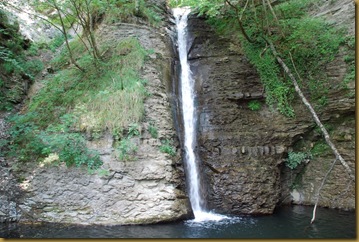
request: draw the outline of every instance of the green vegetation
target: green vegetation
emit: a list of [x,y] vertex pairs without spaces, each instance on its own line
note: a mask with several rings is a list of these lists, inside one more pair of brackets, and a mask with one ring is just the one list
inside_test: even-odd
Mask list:
[[148,131],[151,135],[151,137],[157,139],[158,137],[158,132],[156,127],[151,123],[148,128]]
[[102,177],[108,177],[110,175],[110,171],[106,169],[98,169],[97,172],[98,175]]
[[[45,14],[49,10],[63,11],[65,6],[69,7],[64,13],[68,17],[63,24],[58,16],[53,16],[51,22],[63,25],[62,33],[49,43],[32,43],[28,49],[28,55],[36,57],[40,49],[47,48],[56,53],[59,47],[65,43],[66,48],[62,48],[52,61],[51,66],[55,72],[41,81],[42,88],[29,100],[21,114],[14,115],[7,120],[12,126],[10,132],[10,140],[1,142],[1,146],[8,156],[16,157],[20,162],[34,161],[57,164],[64,163],[68,166],[86,166],[91,173],[103,165],[98,153],[86,147],[85,133],[93,138],[98,138],[107,130],[113,134],[118,157],[122,160],[132,160],[137,148],[133,138],[141,134],[141,125],[144,115],[144,100],[148,94],[145,87],[147,81],[140,78],[140,71],[148,55],[153,50],[145,50],[140,44],[137,38],[129,38],[114,42],[103,38],[97,46],[97,36],[91,36],[90,32],[86,32],[84,36],[75,36],[73,40],[67,41],[72,37],[67,35],[67,28],[71,19],[77,17],[68,15],[75,7],[83,13],[90,10],[95,24],[99,21],[124,22],[124,14],[130,18],[141,18],[147,21],[150,25],[156,26],[161,22],[160,14],[163,10],[142,0],[136,1],[139,5],[135,5],[135,1],[71,1],[72,7],[69,1],[46,0],[35,6]],[[18,56],[22,50],[1,45],[0,54],[1,73],[13,73],[18,70],[32,78],[39,70],[41,66],[39,62],[19,61]],[[6,84],[2,74],[0,80],[1,94]],[[6,99],[10,100],[11,95],[18,95],[7,91]],[[151,135],[156,136],[158,131],[152,128]],[[86,4],[90,4],[87,11],[83,8]],[[3,104],[3,95],[1,95],[1,106]],[[117,17],[111,14],[119,14]]]
[[261,104],[260,102],[256,100],[253,100],[249,102],[248,105],[249,109],[253,111],[257,111],[261,109]]
[[327,143],[321,142],[316,142],[312,149],[311,148],[311,153],[314,157],[316,156],[320,156],[326,153],[330,153],[330,148]]
[[117,0],[112,3],[114,7],[108,8],[106,13],[105,20],[106,23],[127,22],[133,22],[135,17],[143,19],[147,22],[152,26],[156,27],[160,25],[163,20],[161,16],[162,10],[154,4],[144,0],[137,0],[138,4],[138,9],[136,9],[136,1],[121,0]]
[[[348,54],[344,56],[344,60],[348,65],[348,70],[345,77],[343,82],[343,86],[344,88],[348,88],[348,84],[351,83],[355,82],[355,37],[353,36],[349,36],[351,37],[347,37],[345,40],[346,47],[348,51]],[[355,95],[355,91],[352,92],[354,93],[348,94],[353,96]]]
[[215,27],[221,35],[225,35],[237,42],[240,41],[242,48],[252,64],[256,67],[265,88],[267,104],[287,117],[294,117],[295,115],[292,105],[295,95],[294,87],[291,81],[285,76],[271,52],[267,41],[272,42],[282,58],[295,75],[301,87],[310,101],[325,106],[327,102],[326,96],[329,89],[328,79],[325,73],[325,65],[332,61],[345,40],[343,30],[333,28],[322,19],[310,17],[305,12],[317,2],[310,0],[296,0],[282,1],[273,5],[269,5],[269,1],[255,5],[252,1],[208,0],[199,1],[189,0],[171,1],[172,6],[177,5],[189,5],[200,15],[205,15],[209,23]]
[[9,147],[8,155],[16,157],[20,161],[25,162],[33,160],[41,161],[53,154],[58,154],[58,161],[64,163],[69,167],[74,166],[78,167],[83,165],[87,166],[88,170],[94,170],[101,166],[102,162],[99,157],[98,153],[86,147],[86,141],[80,133],[70,132],[76,117],[68,114],[62,116],[58,124],[51,124],[45,129],[40,129],[34,121],[38,114],[34,112],[29,112],[24,115],[15,115],[11,117],[9,121],[12,125],[9,133],[11,137],[11,145],[7,146]]
[[115,145],[116,147],[117,155],[120,160],[133,160],[135,156],[133,156],[136,152],[138,148],[136,145],[131,139],[135,136],[140,136],[140,128],[138,124],[134,123],[129,125],[128,130],[126,137],[121,138]]
[[28,59],[25,50],[29,45],[19,33],[19,26],[16,24],[9,23],[6,13],[0,9],[0,22],[2,25],[0,29],[0,110],[12,110],[14,103],[20,102],[21,98],[24,94],[23,79],[27,82],[32,81],[37,73],[38,73],[43,69],[43,65],[41,61],[34,59]]
[[171,156],[175,156],[176,154],[176,153],[175,149],[171,143],[171,141],[167,139],[166,140],[162,140],[161,142],[162,144],[159,148],[161,152],[169,154]]
[[66,49],[53,61],[56,68],[64,68],[53,76],[43,82],[44,86],[28,105],[29,111],[35,111],[39,113],[36,119],[37,124],[41,127],[45,127],[50,124],[58,121],[59,117],[69,112],[72,113],[78,117],[77,126],[81,131],[93,132],[92,131],[109,129],[110,131],[128,126],[133,123],[138,123],[143,117],[144,108],[143,105],[143,100],[146,96],[145,81],[139,78],[139,72],[144,62],[147,55],[146,50],[141,47],[137,39],[129,38],[120,42],[112,48],[112,52],[104,61],[99,63],[97,67],[91,63],[91,57],[87,54],[81,56],[84,47],[76,41],[72,41],[71,45],[80,65],[86,67],[85,73],[73,68],[66,68],[66,59],[67,51]]
[[[60,158],[65,157],[68,165],[74,164],[77,166],[86,163],[89,168],[98,168],[100,163],[96,161],[98,157],[85,149],[83,136],[79,133],[73,133],[72,130],[85,131],[97,134],[107,129],[114,133],[128,126],[128,136],[120,140],[118,146],[118,154],[120,159],[130,159],[130,154],[136,151],[136,146],[130,141],[132,137],[140,134],[138,122],[142,120],[144,111],[143,102],[146,95],[145,86],[145,81],[139,78],[139,71],[145,60],[147,53],[140,45],[136,39],[130,38],[118,43],[107,58],[101,64],[101,69],[92,64],[88,54],[81,55],[83,46],[73,42],[72,47],[80,65],[87,66],[85,74],[77,69],[66,68],[65,57],[67,52],[65,48],[56,61],[57,68],[64,68],[44,82],[44,86],[38,94],[34,96],[28,106],[28,112],[37,114],[27,117],[27,122],[36,125],[36,130],[44,129],[50,132],[67,114],[73,117],[72,129],[62,130],[62,135],[59,140],[41,136],[42,132],[35,132],[35,140],[40,139],[52,145],[45,154],[43,147],[32,149],[31,153],[46,155],[54,151],[56,145]],[[28,152],[31,147],[25,146],[21,151]],[[72,146],[77,152],[64,149]],[[63,143],[61,139],[66,139],[67,143]],[[15,143],[23,144],[16,141],[15,134]]]
[[116,149],[118,158],[123,161],[126,160],[133,160],[133,156],[137,150],[139,148],[131,141],[131,137],[127,137],[122,139],[121,139],[118,144]]
[[[58,154],[60,162],[65,162],[67,166],[77,166],[86,165],[90,171],[96,169],[102,164],[97,153],[86,148],[84,135],[80,131],[86,131],[98,136],[106,129],[115,134],[127,127],[128,131],[127,137],[119,141],[118,148],[120,159],[130,159],[130,154],[136,151],[136,146],[130,141],[132,137],[140,134],[139,123],[143,118],[144,109],[143,101],[146,96],[145,81],[139,78],[139,72],[147,55],[147,51],[141,47],[137,39],[129,38],[116,44],[106,58],[96,66],[92,64],[92,60],[88,53],[83,54],[84,46],[75,41],[70,44],[80,66],[86,67],[86,73],[74,68],[69,68],[66,61],[67,49],[63,50],[53,63],[59,71],[42,82],[44,86],[32,99],[27,106],[27,113],[23,115],[16,115],[10,121],[13,126],[11,133],[11,149],[9,153],[23,161],[32,160],[41,160],[54,153]],[[111,48],[109,43],[102,48]]]
[[290,168],[290,169],[294,169],[303,162],[312,158],[312,156],[310,153],[304,152],[288,152],[288,157],[285,161],[286,166]]
[[297,189],[302,187],[303,183],[303,174],[305,173],[306,167],[305,165],[300,172],[296,175],[292,183],[289,187],[291,190]]

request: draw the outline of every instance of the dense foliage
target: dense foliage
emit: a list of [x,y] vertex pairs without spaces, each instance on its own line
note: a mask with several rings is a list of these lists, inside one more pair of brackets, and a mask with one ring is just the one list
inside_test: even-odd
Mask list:
[[233,40],[240,43],[246,55],[257,70],[264,85],[267,97],[266,101],[269,106],[275,108],[284,115],[291,117],[295,115],[292,105],[295,96],[293,85],[281,70],[268,46],[268,40],[273,43],[284,61],[295,74],[308,98],[319,106],[327,103],[326,95],[330,87],[325,70],[325,66],[334,59],[341,45],[348,41],[344,37],[343,30],[333,28],[322,19],[310,17],[307,13],[309,9],[315,7],[316,1],[310,0],[299,0],[275,1],[271,5],[270,1],[210,0],[195,1],[191,0],[171,1],[172,6],[177,5],[191,6],[199,15],[205,15],[210,23],[217,29],[219,33],[227,36]]
[[[31,59],[27,58],[25,49],[29,49],[29,53],[31,50],[31,46],[18,31],[20,27],[15,23],[10,23],[7,15],[4,11],[0,9],[0,110],[11,110],[14,104],[20,102],[21,98],[24,94],[25,90],[24,89],[23,84],[33,80],[35,75],[43,69],[43,65],[42,62],[35,59]],[[21,80],[23,79],[27,80],[24,82]]]
[[[103,21],[109,23],[144,20],[150,25],[157,26],[162,20],[159,14],[162,10],[141,0],[131,1],[120,0],[112,1],[86,1],[69,0],[63,1],[51,0],[39,1],[30,1],[37,10],[45,14],[50,12],[55,13],[46,21],[60,29],[61,34],[53,39],[52,43],[31,43],[28,54],[37,52],[44,48],[50,49],[56,54],[50,64],[52,69],[45,79],[36,81],[43,87],[25,105],[21,114],[12,115],[7,121],[12,125],[9,131],[10,139],[1,143],[0,148],[8,156],[24,162],[37,161],[48,164],[55,164],[64,163],[68,166],[86,166],[90,172],[98,169],[102,164],[99,154],[86,146],[87,138],[99,138],[105,130],[111,131],[115,140],[115,145],[120,159],[128,159],[137,148],[132,141],[132,137],[139,135],[139,123],[143,120],[144,110],[143,101],[148,94],[145,87],[147,81],[140,78],[140,71],[147,57],[151,50],[145,50],[136,38],[130,38],[114,41],[99,38],[94,31],[97,24]],[[15,49],[23,43],[19,37],[19,43],[14,42],[14,47],[4,45],[11,42],[1,42],[0,51],[0,64],[8,69],[19,66],[18,70],[23,71],[19,57],[24,51]],[[68,29],[75,24],[82,26],[84,30],[82,34],[75,32],[75,36],[70,36]],[[13,38],[20,36],[17,25],[12,34]],[[151,125],[151,134],[157,137],[157,131]],[[9,34],[2,30],[1,35]],[[28,71],[27,74],[32,77],[32,73]],[[2,68],[1,76],[5,73]]]

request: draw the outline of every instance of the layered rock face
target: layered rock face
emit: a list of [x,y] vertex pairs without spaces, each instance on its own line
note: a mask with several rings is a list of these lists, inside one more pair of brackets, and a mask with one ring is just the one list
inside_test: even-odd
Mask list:
[[[117,42],[129,37],[136,37],[144,48],[153,50],[142,71],[142,78],[148,81],[146,88],[150,94],[145,101],[145,117],[144,122],[141,126],[141,135],[132,139],[138,148],[133,160],[124,161],[117,159],[113,135],[108,133],[97,139],[88,140],[88,147],[100,152],[104,170],[91,175],[85,169],[75,168],[68,168],[63,165],[53,166],[43,166],[33,163],[28,166],[19,167],[16,173],[21,179],[20,188],[22,195],[11,198],[4,218],[13,216],[13,220],[28,221],[39,221],[84,224],[143,224],[174,221],[193,217],[189,201],[185,193],[184,174],[179,152],[173,157],[160,151],[159,147],[162,139],[174,140],[174,145],[178,146],[177,136],[174,127],[170,102],[171,84],[172,43],[164,28],[153,28],[138,24],[123,23],[111,25],[101,25],[97,33],[103,40]],[[147,129],[150,123],[156,127],[158,132],[158,138],[153,138]],[[14,216],[12,207],[16,207]]]
[[[328,99],[328,104],[324,107],[320,109],[317,108],[318,115],[327,128],[332,140],[339,152],[346,161],[354,173],[356,169],[355,147],[355,79],[350,79],[343,86],[343,81],[348,71],[348,66],[344,60],[346,55],[353,55],[347,50],[341,49],[333,62],[329,63],[326,68],[326,75],[330,84]],[[335,158],[331,150],[327,148],[319,149],[319,152],[315,152],[324,141],[322,135],[318,133],[317,129],[309,129],[298,139],[292,145],[293,149],[307,150],[311,149],[314,154],[314,159],[305,166],[301,166],[295,171],[288,171],[288,169],[283,169],[282,178],[282,197],[281,201],[285,203],[291,202],[297,204],[311,205],[315,203],[317,198],[317,193],[321,185],[322,180],[332,165]],[[351,210],[355,209],[355,182],[351,180],[340,162],[336,161],[331,172],[328,176],[324,185],[320,193],[319,206]],[[322,17],[334,26],[344,28],[346,35],[354,37],[355,29],[355,3],[349,0],[341,1],[320,2],[310,13],[313,17]]]
[[[192,71],[197,85],[198,147],[197,151],[202,164],[204,186],[207,190],[207,196],[208,208],[224,213],[247,214],[270,214],[280,202],[291,202],[303,204],[315,204],[315,194],[320,185],[321,179],[325,175],[327,166],[322,166],[323,162],[328,165],[335,157],[330,153],[322,154],[310,162],[307,166],[303,165],[294,172],[283,164],[288,151],[296,150],[298,143],[304,140],[313,144],[302,145],[302,149],[309,148],[320,139],[320,135],[314,135],[315,124],[310,114],[299,100],[294,105],[296,119],[289,119],[270,109],[265,103],[265,94],[258,75],[243,54],[239,45],[227,39],[217,36],[214,30],[203,19],[192,17],[189,21],[189,30],[191,34],[189,56]],[[325,123],[335,123],[335,128],[337,135],[333,135],[334,141],[353,169],[354,163],[353,131],[350,124],[354,119],[354,98],[347,95],[350,91],[337,91],[334,87],[343,80],[346,69],[344,64],[333,63],[328,69],[328,76],[333,82],[333,88],[329,97],[330,101],[326,108],[320,111],[320,116]],[[322,199],[320,205],[329,207],[354,208],[354,187],[342,166],[338,163],[328,183],[328,187],[322,193],[328,199]],[[262,104],[260,111],[252,111],[247,104],[252,100],[256,100]],[[297,180],[301,180],[301,196],[293,188]],[[328,202],[338,195],[338,189],[342,192],[346,191],[342,198],[337,197],[337,203]],[[335,137],[343,136],[341,141]],[[348,134],[344,137],[344,133],[350,133],[351,139]]]
[[248,110],[248,100],[257,100],[264,103],[263,87],[255,70],[248,62],[242,53],[237,50],[239,46],[235,46],[229,40],[219,38],[211,28],[205,24],[203,19],[191,18],[189,22],[189,28],[193,37],[190,41],[192,45],[189,55],[192,70],[196,80],[198,96],[198,152],[203,165],[204,178],[209,186],[207,199],[209,208],[225,213],[272,213],[274,207],[278,200],[280,186],[279,175],[280,171],[277,165],[284,150],[283,141],[285,135],[272,129],[272,121],[277,116],[266,108],[259,113]]

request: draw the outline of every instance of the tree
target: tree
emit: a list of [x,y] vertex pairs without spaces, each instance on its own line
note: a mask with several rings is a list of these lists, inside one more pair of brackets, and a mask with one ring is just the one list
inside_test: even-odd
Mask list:
[[67,29],[65,25],[64,18],[62,14],[62,10],[57,0],[48,0],[47,4],[48,3],[51,6],[56,9],[58,16],[58,17],[60,21],[61,31],[65,39],[66,46],[68,50],[70,59],[72,64],[74,64],[77,68],[83,72],[84,72],[84,69],[79,66],[75,60],[70,46],[67,32]]
[[[86,39],[91,48],[89,48],[86,46],[89,51],[90,49],[94,59],[97,60],[101,59],[94,32],[95,30],[95,26],[96,22],[106,10],[109,2],[98,0],[69,0],[69,4],[68,6],[71,11],[68,14],[70,15],[73,11],[76,22],[81,25],[83,31],[83,35]],[[82,43],[86,45],[85,42]]]
[[95,27],[98,21],[108,8],[113,7],[116,1],[114,0],[31,0],[30,3],[40,9],[51,9],[56,11],[56,17],[49,18],[43,17],[38,14],[30,13],[8,2],[4,2],[3,4],[12,8],[18,11],[26,13],[47,22],[59,30],[63,35],[65,39],[65,44],[69,54],[69,58],[71,63],[83,72],[85,71],[76,61],[72,50],[71,50],[68,30],[72,27],[78,25],[82,27],[82,33],[78,32],[77,28],[73,28],[77,36],[88,52],[92,55],[95,66],[97,61],[101,59],[101,57],[95,35]]

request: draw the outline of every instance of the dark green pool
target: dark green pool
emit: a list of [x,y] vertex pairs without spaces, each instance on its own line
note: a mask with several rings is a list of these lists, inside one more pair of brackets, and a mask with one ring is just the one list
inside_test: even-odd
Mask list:
[[0,237],[5,238],[331,238],[335,239],[346,238],[356,238],[356,217],[355,212],[351,212],[321,208],[317,209],[317,218],[314,224],[310,224],[312,213],[312,207],[300,206],[288,206],[278,209],[273,215],[267,216],[238,216],[216,222],[206,222],[196,223],[188,221],[166,224],[134,226],[66,226],[59,224],[27,225],[14,224],[4,224],[0,225]]

